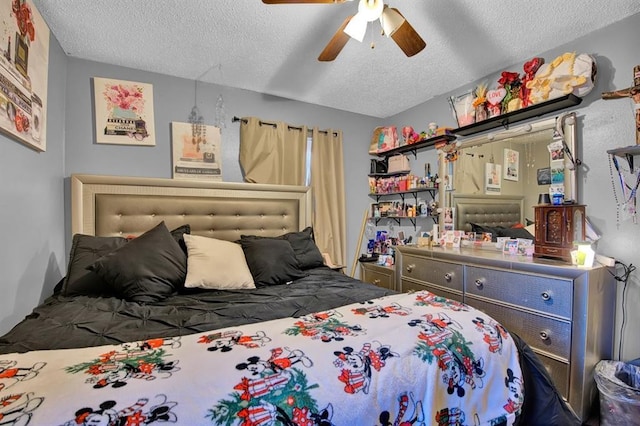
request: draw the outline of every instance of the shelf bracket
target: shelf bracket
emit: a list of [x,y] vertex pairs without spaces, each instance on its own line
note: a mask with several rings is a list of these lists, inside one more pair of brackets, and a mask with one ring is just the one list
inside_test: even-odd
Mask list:
[[634,156],[631,154],[627,153],[626,155],[625,153],[625,158],[628,164],[631,171],[633,172],[634,168]]
[[500,123],[505,130],[509,130],[509,120],[505,118]]

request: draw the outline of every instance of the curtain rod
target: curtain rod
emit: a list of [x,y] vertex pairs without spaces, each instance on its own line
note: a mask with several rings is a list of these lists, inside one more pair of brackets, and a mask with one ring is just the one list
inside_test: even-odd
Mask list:
[[[244,123],[244,124],[248,123],[248,119],[240,118],[236,116],[235,116],[232,118],[232,122],[238,122],[240,121]],[[277,127],[277,123],[267,122],[260,120],[259,123],[261,125],[268,125],[273,127]],[[302,130],[302,127],[298,127],[289,125],[287,125],[288,129],[291,130]],[[320,133],[328,134],[329,132],[325,130],[319,130]],[[333,135],[337,137],[338,133],[333,131]],[[308,128],[307,132],[312,132],[313,130]]]

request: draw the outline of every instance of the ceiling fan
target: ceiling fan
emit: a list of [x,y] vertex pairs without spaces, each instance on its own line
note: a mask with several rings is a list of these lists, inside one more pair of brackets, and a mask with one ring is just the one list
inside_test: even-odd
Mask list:
[[[384,4],[384,0],[359,0],[357,14],[347,17],[320,54],[318,58],[319,61],[332,61],[336,58],[351,37],[362,42],[369,22],[379,20],[382,27],[382,33],[388,37],[391,37],[394,41],[408,57],[414,56],[426,47],[426,43],[396,8],[391,8]],[[350,0],[261,0],[266,4],[308,4],[343,3]]]

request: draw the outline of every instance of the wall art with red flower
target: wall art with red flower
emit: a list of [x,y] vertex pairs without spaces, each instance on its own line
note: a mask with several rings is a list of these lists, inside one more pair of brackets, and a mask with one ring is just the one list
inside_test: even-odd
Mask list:
[[155,146],[154,112],[153,103],[153,88],[151,84],[94,77],[93,81],[94,87],[95,112],[96,143],[129,145]]
[[40,151],[46,151],[46,113],[48,78],[48,66],[50,30],[31,0],[4,0],[0,4],[0,131],[33,149]]

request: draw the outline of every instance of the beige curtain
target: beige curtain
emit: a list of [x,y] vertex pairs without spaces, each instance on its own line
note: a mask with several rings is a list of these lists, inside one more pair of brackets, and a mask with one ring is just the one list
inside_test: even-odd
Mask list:
[[311,179],[314,202],[313,224],[316,243],[321,251],[329,254],[334,263],[345,265],[346,245],[346,219],[344,173],[343,149],[342,132],[333,130],[322,131],[314,127],[313,132]]
[[307,126],[298,127],[290,126],[282,122],[265,122],[255,117],[249,117],[241,119],[240,126],[240,164],[243,170],[245,181],[253,183],[300,185],[304,184],[305,168],[305,155],[307,140]]

